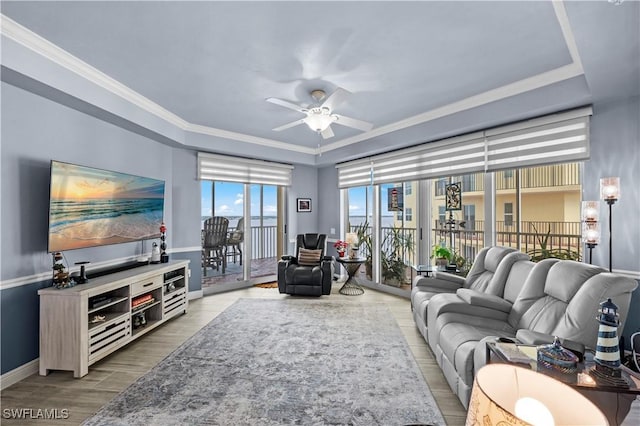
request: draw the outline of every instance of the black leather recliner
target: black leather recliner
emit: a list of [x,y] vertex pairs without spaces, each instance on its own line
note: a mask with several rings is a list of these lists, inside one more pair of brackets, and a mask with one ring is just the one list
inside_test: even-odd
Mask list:
[[[279,292],[294,295],[317,296],[330,295],[334,270],[333,256],[325,256],[326,234],[307,233],[297,235],[296,246],[296,256],[285,255],[278,263],[278,284]],[[300,257],[300,249],[311,250],[303,253]]]

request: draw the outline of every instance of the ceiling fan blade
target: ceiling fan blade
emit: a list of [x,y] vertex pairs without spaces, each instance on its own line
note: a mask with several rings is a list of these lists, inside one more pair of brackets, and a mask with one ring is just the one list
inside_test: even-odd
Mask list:
[[306,108],[289,101],[277,98],[270,97],[265,99],[266,101],[283,107],[297,111],[303,113],[304,113],[308,110]]
[[330,126],[323,131],[321,132],[320,133],[324,140],[332,137],[334,136],[334,134]]
[[295,121],[294,121],[272,129],[274,131],[281,131],[304,123],[304,119],[300,119]]
[[373,128],[373,124],[368,122],[348,117],[337,114],[334,114],[337,118],[334,123],[349,127],[358,129],[362,131],[369,131]]
[[338,105],[343,102],[351,93],[348,91],[339,87],[320,105],[323,107],[328,107],[331,111]]

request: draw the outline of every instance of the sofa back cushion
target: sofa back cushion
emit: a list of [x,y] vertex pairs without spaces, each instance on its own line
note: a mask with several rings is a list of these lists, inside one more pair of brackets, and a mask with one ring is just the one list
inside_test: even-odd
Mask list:
[[595,318],[600,304],[609,298],[617,305],[620,318],[619,333],[624,329],[625,322],[631,305],[631,297],[638,284],[634,279],[610,273],[605,271],[590,278],[579,288],[569,303],[563,315],[555,325],[550,334],[576,341],[590,348],[595,349],[597,340],[599,323]]
[[547,276],[550,268],[555,264],[561,260],[558,259],[545,259],[536,263],[532,267],[528,276],[527,276],[522,288],[513,304],[513,307],[509,315],[508,320],[509,325],[515,329],[523,327],[518,326],[524,314],[539,300],[545,296],[544,290]]
[[[479,252],[474,261],[473,265],[466,278],[464,287],[485,293],[489,287],[505,256],[516,251],[514,248],[497,246],[493,246],[484,248]],[[498,285],[494,285],[491,294],[500,295],[500,291],[496,292],[498,288],[503,287],[504,283],[502,286]],[[506,278],[506,274],[499,277],[502,283]]]
[[[531,305],[519,320],[517,328],[525,328],[529,330],[550,334],[564,315],[569,304],[578,291],[590,278],[605,271],[601,268],[574,261],[555,261],[547,270],[547,274],[538,278],[543,287],[543,295]],[[591,316],[596,315],[592,311]]]
[[556,259],[547,259],[540,262],[533,267],[509,317],[509,322],[515,329],[525,329],[575,341],[594,349],[597,339],[599,323],[596,319],[597,311],[600,303],[608,298],[612,298],[619,308],[622,328],[630,305],[631,294],[638,284],[635,280],[609,273],[601,268],[574,261],[560,261]]
[[[513,299],[508,301],[512,303],[517,295],[520,291],[525,280],[528,274],[528,272],[522,275],[518,275],[520,282],[516,279],[517,277],[511,275],[517,275],[513,269],[515,265],[521,262],[529,262],[530,256],[520,251],[514,251],[505,255],[497,267],[496,270],[485,291],[488,294],[503,297],[507,289]],[[510,289],[506,288],[509,281],[511,287],[515,287]]]
[[[517,299],[535,263],[529,260],[527,255],[525,259],[518,256],[519,260],[513,263],[509,269],[507,277],[505,281],[502,297],[513,304]],[[519,253],[509,254],[508,257],[519,254]]]
[[567,303],[571,300],[583,284],[590,278],[605,271],[604,269],[594,266],[579,262],[566,260],[555,265],[550,270],[547,276],[544,290],[545,294]]

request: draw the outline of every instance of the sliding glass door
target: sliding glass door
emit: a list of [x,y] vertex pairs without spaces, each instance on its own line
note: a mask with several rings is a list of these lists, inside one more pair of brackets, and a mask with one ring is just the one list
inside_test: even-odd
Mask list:
[[[283,221],[280,212],[284,210],[278,207],[284,190],[275,185],[246,184],[233,182],[205,181],[201,182],[202,196],[202,218],[201,216],[203,289],[206,294],[232,289],[237,285],[250,284],[275,280],[277,272],[277,260],[282,251],[282,244],[277,243],[283,234]],[[219,230],[207,226],[214,220],[225,224],[225,229]],[[219,238],[206,234],[210,232],[220,232],[225,235]]]
[[278,219],[278,187],[271,185],[261,185],[255,184],[250,186],[251,212],[251,261],[250,278],[259,278],[277,275],[278,243]]

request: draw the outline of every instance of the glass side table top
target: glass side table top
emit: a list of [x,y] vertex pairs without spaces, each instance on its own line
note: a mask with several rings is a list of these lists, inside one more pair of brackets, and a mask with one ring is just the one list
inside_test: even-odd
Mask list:
[[[534,358],[536,351],[536,346],[526,345],[511,343],[487,342],[487,363],[494,362],[503,362],[515,364],[553,377],[573,387],[584,389],[621,393],[640,394],[640,374],[633,372],[622,365],[621,372],[622,377],[630,387],[615,386],[602,383],[598,381],[592,371],[595,367],[594,354],[592,351],[587,351],[584,355],[584,361],[578,363],[578,369],[576,374],[561,374],[547,368],[538,365]],[[516,350],[513,353],[510,351],[511,347]],[[508,357],[514,360],[515,361],[509,361]],[[506,348],[507,352],[500,349]]]

